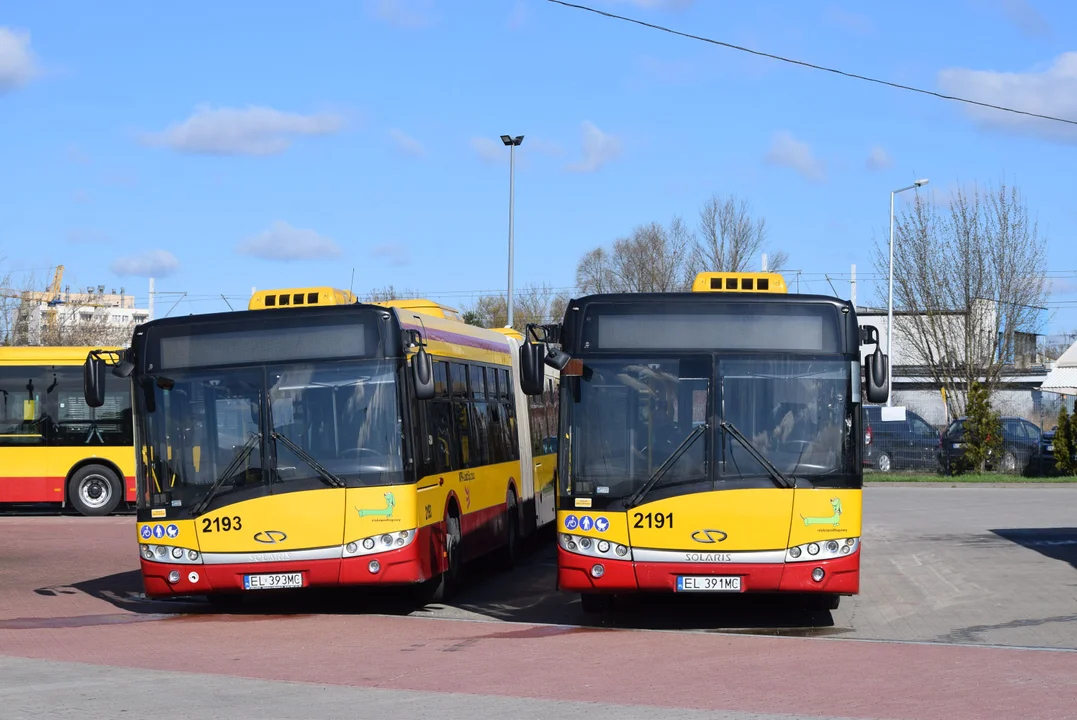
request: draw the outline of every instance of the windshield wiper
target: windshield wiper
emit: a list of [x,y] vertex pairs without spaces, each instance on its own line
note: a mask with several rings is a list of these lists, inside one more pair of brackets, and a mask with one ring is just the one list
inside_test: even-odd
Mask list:
[[327,484],[331,486],[342,488],[346,487],[345,481],[321,465],[318,461],[290,439],[277,431],[273,431],[270,436],[275,440],[279,440],[296,455],[317,472],[321,479]]
[[695,428],[681,443],[666,460],[660,465],[646,482],[634,493],[623,501],[626,509],[637,506],[651,489],[655,487],[665,473],[700,435],[709,427],[704,423]]
[[720,422],[720,427],[728,432],[745,447],[748,451],[768,472],[771,476],[773,481],[781,487],[792,488],[795,486],[795,478],[792,479],[781,472],[771,461],[761,454],[749,440],[731,423],[724,420]]
[[194,518],[203,513],[224,482],[232,476],[241,464],[250,454],[261,439],[261,433],[251,433],[246,443],[236,454],[222,473],[214,482],[205,496],[191,508],[191,513]]

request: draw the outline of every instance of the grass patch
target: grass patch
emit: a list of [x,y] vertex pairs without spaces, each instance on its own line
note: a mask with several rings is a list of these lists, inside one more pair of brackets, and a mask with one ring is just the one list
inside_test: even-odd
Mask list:
[[864,473],[864,482],[953,483],[972,484],[981,483],[1004,484],[1039,483],[1055,483],[1060,484],[1077,483],[1077,477],[1073,476],[1065,477],[1029,477],[996,473],[969,473],[961,475],[945,476],[936,474]]

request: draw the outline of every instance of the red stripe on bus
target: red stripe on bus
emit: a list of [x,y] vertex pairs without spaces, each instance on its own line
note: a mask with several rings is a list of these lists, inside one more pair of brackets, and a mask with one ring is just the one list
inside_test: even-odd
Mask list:
[[65,479],[60,477],[18,477],[9,476],[0,478],[0,502],[12,503],[57,502],[63,501]]

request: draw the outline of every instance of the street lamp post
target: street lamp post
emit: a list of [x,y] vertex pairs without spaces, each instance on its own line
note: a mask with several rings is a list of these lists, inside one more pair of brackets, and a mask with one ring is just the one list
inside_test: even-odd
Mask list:
[[514,156],[515,147],[521,145],[524,138],[523,135],[512,137],[508,135],[501,135],[501,141],[510,148],[510,186],[509,209],[509,234],[508,257],[508,283],[507,306],[507,327],[513,327],[513,286],[514,252]]
[[888,333],[887,354],[890,360],[890,371],[888,375],[889,386],[886,407],[893,407],[893,365],[895,357],[893,346],[893,250],[894,198],[896,194],[912,189],[916,189],[928,184],[929,179],[918,179],[914,184],[891,192],[890,199],[889,257],[888,317]]

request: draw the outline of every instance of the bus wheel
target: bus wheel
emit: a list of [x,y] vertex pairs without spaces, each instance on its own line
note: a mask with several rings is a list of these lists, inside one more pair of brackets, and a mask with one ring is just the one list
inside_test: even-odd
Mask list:
[[519,551],[519,508],[514,490],[510,489],[507,494],[506,509],[506,542],[499,552],[499,564],[503,570],[510,570],[515,567]]
[[446,536],[445,540],[446,566],[445,570],[438,579],[430,598],[432,602],[443,603],[450,597],[458,585],[460,572],[460,556],[461,534],[459,517],[451,512],[446,518]]
[[581,606],[584,612],[590,614],[597,614],[606,612],[612,610],[614,602],[614,598],[612,595],[595,593],[581,593]]
[[88,465],[73,473],[68,486],[68,498],[77,511],[86,516],[104,516],[114,511],[121,501],[123,494],[123,487],[116,475],[109,469],[100,465]]

